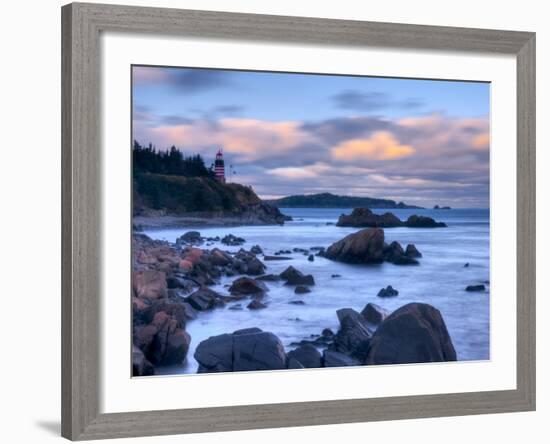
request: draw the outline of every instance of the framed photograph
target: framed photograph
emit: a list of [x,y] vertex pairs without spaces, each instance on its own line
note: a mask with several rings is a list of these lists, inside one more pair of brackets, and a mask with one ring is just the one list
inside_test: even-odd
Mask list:
[[76,440],[535,410],[535,37],[534,33],[77,3],[62,7],[63,93],[62,139],[63,257],[62,331],[62,435]]

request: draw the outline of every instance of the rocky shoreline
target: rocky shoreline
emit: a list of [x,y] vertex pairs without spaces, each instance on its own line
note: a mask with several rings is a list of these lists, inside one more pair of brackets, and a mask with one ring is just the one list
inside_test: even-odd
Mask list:
[[258,203],[245,206],[237,211],[200,212],[178,213],[171,213],[161,210],[142,209],[134,211],[133,220],[134,230],[141,231],[145,229],[157,229],[191,227],[216,227],[250,225],[282,225],[287,221],[293,220],[290,216],[284,215],[277,207],[264,203]]
[[[258,245],[246,250],[238,247],[245,240],[232,235],[219,239],[203,238],[198,231],[185,233],[174,244],[153,240],[142,234],[134,234],[132,240],[133,376],[154,375],[157,367],[185,363],[192,339],[185,327],[206,312],[229,304],[229,310],[270,310],[266,297],[274,280],[294,288],[295,295],[307,294],[316,284],[314,275],[304,273],[290,265],[280,274],[270,274],[265,263],[271,260],[293,260],[284,254],[301,253],[313,262],[318,256],[337,261],[365,264],[377,264],[385,261],[397,265],[418,265],[422,255],[412,243],[403,248],[398,242],[385,243],[383,228],[372,228],[358,231],[327,247],[316,246],[298,251],[276,252],[274,256],[266,256]],[[429,304],[409,303],[390,313],[369,302],[360,313],[348,307],[336,311],[340,327],[334,332],[328,328],[295,344],[287,351],[278,337],[253,325],[204,340],[197,345],[194,356],[199,365],[199,372],[241,371],[344,366],[451,361],[456,360],[456,353],[440,312]],[[235,278],[225,294],[210,289],[223,277]],[[389,286],[378,293],[378,297],[395,297],[399,292]],[[235,249],[208,248],[215,240]],[[304,304],[302,300],[293,300],[288,303]]]

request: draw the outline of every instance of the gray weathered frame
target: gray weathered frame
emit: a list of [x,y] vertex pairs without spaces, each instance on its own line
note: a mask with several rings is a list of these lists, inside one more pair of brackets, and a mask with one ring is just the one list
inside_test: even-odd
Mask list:
[[[75,440],[293,426],[535,410],[535,33],[278,16],[77,3],[62,7],[62,355],[62,436]],[[517,377],[516,390],[278,404],[102,414],[99,410],[100,248],[100,108],[99,97],[100,59],[99,34],[106,31],[163,34],[231,39],[309,43],[337,46],[368,46],[509,54],[517,57]]]

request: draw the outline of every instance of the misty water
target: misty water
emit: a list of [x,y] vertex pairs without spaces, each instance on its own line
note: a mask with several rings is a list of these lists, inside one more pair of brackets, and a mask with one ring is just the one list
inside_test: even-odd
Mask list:
[[[398,241],[403,245],[414,243],[423,256],[419,266],[398,266],[388,263],[377,265],[353,265],[336,262],[320,257],[311,262],[301,253],[292,253],[290,261],[266,261],[267,273],[278,274],[291,264],[302,272],[314,275],[316,284],[308,294],[294,295],[294,287],[284,286],[284,282],[265,282],[270,290],[263,300],[269,307],[261,310],[247,310],[247,300],[228,304],[223,308],[199,313],[197,319],[188,322],[187,329],[192,338],[187,360],[184,366],[157,368],[159,374],[197,373],[197,364],[193,355],[198,344],[209,337],[249,327],[257,327],[274,333],[281,339],[287,351],[295,347],[291,344],[321,333],[327,327],[336,332],[338,327],[336,310],[347,307],[360,311],[370,301],[392,311],[410,302],[424,302],[432,305],[441,311],[460,360],[485,360],[490,358],[489,243],[489,211],[485,209],[454,209],[450,210],[390,210],[402,220],[413,214],[426,215],[448,224],[447,228],[423,229],[402,227],[385,229],[386,242]],[[247,240],[242,248],[248,249],[259,244],[266,254],[271,255],[277,251],[328,245],[359,229],[334,226],[341,213],[349,214],[353,209],[281,208],[282,213],[292,216],[294,220],[282,226],[250,226],[196,229],[197,227],[145,231],[149,237],[173,242],[186,231],[197,230],[205,237],[223,236],[230,233]],[[377,298],[378,290],[390,284],[400,292],[396,298]],[[225,278],[212,289],[227,295],[227,286],[237,277]],[[466,285],[485,283],[486,292],[465,292]],[[227,247],[218,242],[206,248],[218,247],[228,251],[236,251],[241,247]],[[244,307],[241,311],[228,309],[238,302]],[[303,300],[306,305],[295,305],[288,302]],[[387,210],[373,210],[378,214]],[[330,277],[336,274],[342,277]]]

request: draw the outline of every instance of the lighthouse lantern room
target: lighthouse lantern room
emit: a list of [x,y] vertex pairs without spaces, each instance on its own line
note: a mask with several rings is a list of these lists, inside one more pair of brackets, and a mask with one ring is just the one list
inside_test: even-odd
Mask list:
[[218,153],[216,155],[214,167],[214,171],[216,179],[223,183],[225,183],[225,168],[222,149],[219,149]]

